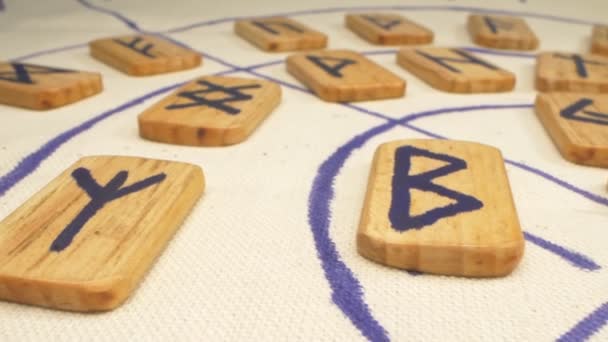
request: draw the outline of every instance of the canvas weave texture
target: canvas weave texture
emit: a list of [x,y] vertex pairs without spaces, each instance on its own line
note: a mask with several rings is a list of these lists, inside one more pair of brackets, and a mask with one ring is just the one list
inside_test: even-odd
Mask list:
[[[0,105],[0,220],[9,214],[79,158],[90,155],[128,155],[193,163],[203,168],[207,185],[203,196],[126,304],[111,312],[95,314],[80,314],[0,302],[0,341],[158,341],[171,340],[194,341],[367,341],[608,341],[608,172],[604,169],[577,165],[563,159],[534,113],[534,55],[541,50],[587,53],[593,24],[605,22],[608,4],[605,0],[574,2],[561,0],[495,1],[346,1],[332,0],[284,1],[110,0],[0,0],[0,55],[3,59],[102,73],[104,92],[62,108],[41,112]],[[522,264],[508,277],[496,279],[476,279],[414,274],[373,263],[357,254],[355,239],[374,149],[386,141],[417,138],[444,138],[478,142],[499,148],[503,153],[517,211],[527,242]],[[187,81],[206,75],[219,75],[273,80],[282,86],[283,101],[246,142],[227,147],[188,147],[146,141],[138,136],[137,115]],[[286,71],[284,60],[289,53],[265,53],[233,33],[234,21],[240,17],[285,15],[328,35],[330,48],[357,50],[408,82],[404,98],[346,104],[325,102],[315,96]],[[362,12],[389,12],[402,15],[434,30],[436,46],[461,47],[517,75],[516,89],[507,93],[458,95],[437,91],[396,64],[396,48],[371,45],[344,27],[344,15]],[[90,57],[87,44],[94,39],[145,32],[159,34],[203,53],[203,65],[194,69],[148,77],[130,77]],[[525,19],[540,39],[541,49],[531,52],[494,51],[474,45],[466,30],[466,18],[470,12],[516,15]]]

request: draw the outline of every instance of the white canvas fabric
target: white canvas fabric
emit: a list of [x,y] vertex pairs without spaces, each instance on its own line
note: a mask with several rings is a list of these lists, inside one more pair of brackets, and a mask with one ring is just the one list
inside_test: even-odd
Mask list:
[[[298,2],[270,0],[256,1],[141,0],[125,1],[86,0],[74,1],[0,0],[0,53],[1,59],[102,72],[105,90],[101,94],[56,110],[38,112],[0,105],[0,219],[6,216],[72,163],[85,155],[131,155],[188,162],[202,166],[208,183],[204,195],[132,297],[121,307],[109,313],[78,314],[0,302],[0,341],[121,341],[125,340],[240,341],[273,340],[328,341],[383,340],[406,341],[608,341],[608,172],[604,169],[579,166],[563,160],[533,112],[535,53],[493,53],[485,49],[475,50],[480,56],[517,74],[516,90],[503,94],[455,95],[437,91],[396,65],[394,48],[369,45],[343,26],[346,12],[395,12],[428,26],[435,32],[435,45],[475,48],[466,31],[466,16],[471,12],[522,15],[540,38],[542,51],[588,52],[592,24],[606,19],[607,1],[372,1],[309,0]],[[474,279],[412,274],[372,263],[357,254],[354,241],[373,151],[382,142],[398,139],[440,137],[485,143],[500,148],[508,160],[507,171],[527,241],[525,257],[511,276],[499,279]],[[282,82],[283,102],[246,142],[230,147],[204,148],[167,145],[138,138],[136,115],[167,94],[169,86],[200,76],[223,72],[238,77],[267,78]],[[408,81],[405,98],[343,105],[325,102],[294,86],[303,87],[285,71],[285,53],[264,53],[232,33],[235,17],[286,15],[328,34],[330,48],[346,48],[367,53],[369,57]],[[140,31],[162,33],[205,54],[201,68],[145,78],[129,77],[89,57],[87,43],[94,39]],[[419,112],[428,114],[401,126],[396,120]],[[249,70],[235,70],[274,61],[278,63]]]

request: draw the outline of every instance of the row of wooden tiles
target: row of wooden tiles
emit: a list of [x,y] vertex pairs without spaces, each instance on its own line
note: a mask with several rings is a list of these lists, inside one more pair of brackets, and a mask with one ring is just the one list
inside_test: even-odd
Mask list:
[[[15,302],[73,311],[110,311],[124,302],[140,282],[202,195],[206,181],[200,166],[179,162],[120,156],[89,156],[79,160],[4,219],[0,224],[0,299]],[[386,143],[378,147],[371,166],[367,193],[361,213],[351,212],[353,216],[361,215],[356,246],[362,256],[386,266],[435,274],[472,277],[498,277],[507,275],[517,266],[523,256],[524,242],[500,150],[476,143],[441,140],[405,140]]]
[[[197,79],[183,86],[142,113],[138,118],[140,135],[144,138],[167,143],[200,146],[219,146],[235,144],[244,141],[281,101],[281,87],[273,82],[256,79],[209,76]],[[608,60],[602,61],[597,57],[548,53],[539,55],[537,65],[537,85],[540,90],[556,90],[540,97],[556,116],[543,122],[566,158],[579,163],[598,166],[608,166],[608,139],[606,133],[608,122],[608,104],[605,96],[598,93],[608,92]],[[287,70],[327,101],[348,101],[378,99],[404,96],[405,82],[387,70],[358,53],[340,50],[325,50],[316,52],[297,54],[287,58]],[[430,84],[441,89],[459,92],[477,92],[512,90],[515,80],[514,75],[462,50],[430,47],[401,50],[397,62]],[[90,92],[96,79],[92,75],[21,64],[13,63],[14,74],[12,79],[0,81],[0,86],[7,84],[12,91],[6,96],[6,100],[38,103],[55,99],[72,100],[78,92]],[[58,87],[61,82],[72,83],[66,88]],[[37,96],[25,97],[26,90]],[[53,91],[43,91],[43,87],[52,87]],[[39,94],[31,90],[37,86]]]
[[[131,157],[99,156],[83,158],[69,168],[0,223],[0,299],[67,310],[95,311],[112,309],[124,302],[140,281],[202,194],[206,182],[200,167],[184,163]],[[524,241],[501,154],[496,148],[476,143],[445,140],[404,140],[381,144],[374,155],[357,235],[357,249],[362,256],[386,266],[435,274],[474,277],[496,277],[508,275],[519,264],[524,252]],[[598,105],[608,113],[608,99],[598,97],[588,98],[572,93],[538,94],[535,110],[539,118],[564,153],[569,153],[569,144],[578,143],[577,158],[594,158],[605,163],[608,159],[606,150],[596,152],[588,144],[601,137],[606,141],[606,134],[598,134],[597,128],[606,124],[607,115],[591,110]],[[239,90],[258,89],[262,92],[280,90],[270,81],[251,85],[251,80],[206,77],[197,80],[196,84],[205,84],[208,89],[238,89],[227,102],[215,97],[216,110],[228,110],[245,121],[257,125],[274,107],[263,100],[269,96],[247,98]],[[187,126],[189,115],[176,114],[177,121]],[[166,99],[157,105],[172,106],[177,103]],[[196,139],[206,137],[193,129]]]
[[[286,61],[287,71],[325,100],[333,102],[362,101],[401,97],[405,95],[406,81],[359,53],[347,50],[320,50],[312,52],[299,53],[289,56]],[[402,48],[397,54],[397,63],[436,89],[457,93],[505,92],[513,89],[516,82],[515,74],[462,49],[434,47]],[[47,109],[73,102],[100,92],[102,88],[101,74],[14,62],[0,64],[0,103],[35,109]],[[599,56],[546,52],[538,55],[536,65],[536,88],[540,91],[567,91],[593,93],[608,93],[608,58]],[[91,50],[93,55],[105,61],[120,65],[132,64],[137,67],[153,68],[159,65],[165,66],[167,62],[147,64],[139,61],[142,51],[130,48],[121,49],[126,38],[109,40],[105,50],[98,47]],[[159,47],[159,51],[174,51],[172,57],[182,61],[171,64],[180,66],[189,65],[185,60],[200,59],[199,55],[157,37],[145,36],[126,37],[131,42],[146,42],[148,47]],[[146,49],[146,53],[157,50]],[[182,49],[179,55],[175,49]]]
[[[292,56],[287,59],[288,70],[316,92],[322,98],[329,101],[354,101],[403,96],[406,83],[376,64],[353,52],[338,50],[327,50]],[[14,62],[16,63],[0,63],[0,103],[35,109],[55,108],[101,92],[102,84],[101,74]],[[402,50],[398,55],[398,63],[436,88],[451,92],[491,92],[512,90],[515,84],[515,75],[462,50],[431,47],[420,47]],[[133,35],[96,40],[90,43],[90,51],[92,56],[130,75],[145,76],[188,69],[200,66],[202,59],[199,53],[162,38],[148,35]],[[543,53],[538,56],[536,86],[541,91],[608,92],[608,59],[599,56],[567,53]],[[289,18],[267,18],[235,22],[236,32],[257,45],[269,50],[294,50],[324,48],[328,42],[325,36]],[[432,42],[432,33],[407,19],[391,14],[346,15],[348,26],[375,42],[390,44],[417,44]],[[534,35],[522,18],[473,15],[469,18],[470,31],[491,35],[514,44],[501,43],[494,47],[524,46],[522,42]],[[596,27],[594,31],[594,51],[603,52],[601,46],[608,45],[608,27]]]
[[[76,163],[0,223],[0,250],[3,254],[0,264],[0,299],[69,310],[90,311],[112,309],[124,301],[136,286],[201,195],[205,184],[201,168],[189,164],[129,157],[87,157]],[[389,266],[432,273],[467,276],[501,276],[513,271],[523,255],[523,239],[500,152],[494,148],[473,143],[430,140],[409,140],[382,144],[375,154],[357,238],[357,248],[362,256]],[[280,102],[281,88],[275,83],[253,79],[217,77],[202,77],[178,90],[139,115],[140,134],[146,138],[178,144],[221,145],[243,141]],[[607,122],[608,103],[601,96],[575,93],[549,93],[538,95],[536,107],[537,114],[564,154],[573,143],[587,150],[591,136],[603,143],[601,129]],[[360,55],[347,51],[326,51],[321,55],[305,54],[289,57],[287,65],[290,72],[317,92],[313,82],[336,79],[356,84],[360,78],[375,80],[374,75],[384,69]],[[498,68],[464,51],[450,49],[409,51],[441,67],[444,73],[469,74],[469,66],[497,72]],[[9,82],[35,85],[40,78],[64,76],[70,71],[13,63]],[[584,56],[551,56],[574,65],[575,75],[597,65]],[[140,45],[145,37],[133,37],[118,44],[156,57],[152,46]],[[588,152],[575,153],[607,160],[606,153]]]
[[[235,23],[235,32],[242,37],[261,49],[269,52],[301,50],[306,49],[321,49],[327,47],[328,39],[327,35],[292,19],[281,17],[274,17],[251,20],[240,20]],[[370,43],[380,45],[406,45],[429,44],[433,42],[435,35],[431,29],[397,14],[389,13],[365,13],[361,14],[346,14],[345,19],[346,26],[356,34]],[[499,49],[516,50],[533,50],[539,47],[540,42],[537,36],[524,19],[512,16],[480,14],[470,14],[467,21],[467,28],[473,42],[482,46]],[[591,47],[591,53],[608,55],[608,26],[595,25],[592,32]]]
[[[199,166],[177,162],[134,157],[90,156],[78,161],[0,222],[0,299],[16,302],[74,311],[100,311],[114,309],[128,298],[201,196],[205,186],[205,178]],[[498,149],[477,143],[442,140],[405,140],[385,143],[378,147],[373,159],[356,239],[358,252],[368,259],[387,266],[435,274],[474,277],[496,277],[508,275],[519,263],[524,253],[524,241],[501,154]],[[598,98],[581,98],[572,93],[539,94],[536,103],[537,115],[557,142],[564,138],[584,140],[596,134],[597,121],[608,116],[588,109],[600,103],[608,111],[608,100]],[[232,94],[240,100],[230,104],[235,116],[244,115],[257,122],[271,110],[267,103],[248,102],[244,95]],[[249,89],[280,88],[269,82],[260,85],[242,84],[243,79],[203,78],[196,82],[211,88]],[[605,163],[608,156],[603,151],[599,154]]]

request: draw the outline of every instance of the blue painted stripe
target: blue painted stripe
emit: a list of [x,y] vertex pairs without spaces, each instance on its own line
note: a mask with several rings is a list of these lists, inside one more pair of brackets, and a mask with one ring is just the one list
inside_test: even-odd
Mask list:
[[588,270],[593,271],[601,269],[600,265],[596,263],[588,257],[580,253],[571,250],[539,237],[528,232],[523,232],[526,240],[538,246],[559,256],[568,261],[579,268]]
[[559,342],[580,342],[588,340],[591,336],[597,332],[608,323],[608,301],[584,318],[571,329],[556,340]]
[[75,137],[87,131],[100,122],[112,116],[122,112],[132,107],[142,103],[149,99],[174,89],[182,85],[184,83],[178,83],[155,90],[123,104],[113,109],[104,112],[58,135],[47,142],[21,160],[14,168],[0,178],[0,197],[2,197],[6,192],[25,178],[39,167],[41,163],[54,153],[60,147]]

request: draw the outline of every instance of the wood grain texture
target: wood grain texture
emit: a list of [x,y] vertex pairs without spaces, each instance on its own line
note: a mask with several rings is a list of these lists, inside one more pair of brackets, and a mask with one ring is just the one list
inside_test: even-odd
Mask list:
[[[181,163],[132,157],[96,156],[83,158],[70,167],[7,217],[0,224],[0,299],[58,309],[78,311],[100,311],[113,309],[125,301],[166,245],[201,195],[204,187],[203,171],[197,166]],[[96,200],[109,200],[88,219],[66,247],[63,233],[94,205]],[[139,190],[114,199],[109,196],[150,177],[164,175],[162,179]],[[84,169],[88,170],[100,187],[86,192],[75,174],[82,175]],[[129,172],[124,184],[116,183],[121,171]]]
[[[464,50],[447,48],[431,47],[421,47],[419,48],[404,48],[397,55],[397,63],[433,87],[447,92],[460,93],[482,93],[511,91],[515,85],[515,74],[500,68]],[[441,62],[435,61],[431,58],[439,58]]]
[[138,118],[140,136],[146,139],[173,144],[197,146],[220,146],[236,144],[246,140],[263,121],[279,104],[281,100],[281,89],[276,83],[256,79],[206,76],[185,85],[140,114]]
[[20,107],[39,110],[51,109],[75,102],[101,92],[103,88],[101,75],[97,73],[79,71],[53,67],[15,62],[0,62],[0,103]]
[[[546,52],[538,55],[536,66],[536,77],[535,81],[537,90],[544,92],[552,91],[563,92],[573,92],[604,93],[608,92],[608,58],[591,54],[583,55],[566,53]],[[585,62],[577,62],[581,60]]]
[[[439,140],[402,140],[382,144],[376,151],[371,170],[357,237],[357,248],[361,255],[378,263],[399,268],[437,274],[473,277],[491,277],[508,275],[518,264],[524,252],[524,240],[514,205],[501,153],[495,148],[475,143]],[[453,192],[472,197],[482,203],[480,208],[443,216],[433,210],[450,206],[455,210],[461,203],[440,195],[436,192],[438,187],[443,187]],[[402,153],[410,150],[421,151],[459,159],[465,162],[465,167],[440,175],[440,169],[457,165],[438,160],[436,156],[422,156],[412,152],[408,160],[409,168],[395,169],[395,164],[403,161],[398,161],[397,152]],[[407,214],[412,216],[399,224],[412,224],[408,229],[396,228],[393,215]],[[437,221],[413,225],[433,214]],[[405,195],[410,197],[409,203],[403,199]],[[394,177],[401,177],[401,181],[395,182]],[[407,188],[396,187],[399,182]]]
[[391,72],[360,54],[349,50],[328,50],[311,53],[305,53],[288,56],[286,63],[288,72],[314,92],[317,96],[326,101],[334,102],[362,101],[402,97],[405,93],[406,82]]
[[346,14],[345,21],[347,27],[359,36],[371,43],[381,45],[399,45],[428,44],[432,43],[434,36],[433,32],[427,28],[421,25],[407,19],[399,15],[387,13],[367,13],[363,14]]
[[476,14],[468,16],[468,30],[474,42],[479,45],[499,49],[522,50],[533,50],[537,48],[539,44],[539,40],[524,19],[511,16],[501,16],[481,15]]
[[608,56],[608,26],[603,26],[597,25],[593,27],[592,36],[592,41],[591,52],[595,54],[603,55],[604,56]]
[[546,93],[537,95],[535,106],[536,114],[564,158],[578,164],[603,167],[608,167],[608,96],[573,93]]
[[328,39],[326,35],[292,19],[284,17],[275,17],[271,18],[240,20],[236,21],[234,27],[235,33],[259,48],[265,51],[274,52],[321,49],[326,48]]
[[93,41],[89,43],[90,51],[91,56],[129,75],[136,76],[146,76],[172,72],[194,68],[200,65],[202,61],[202,57],[199,53],[178,45],[162,38],[150,35],[131,35],[125,36],[106,38]]

